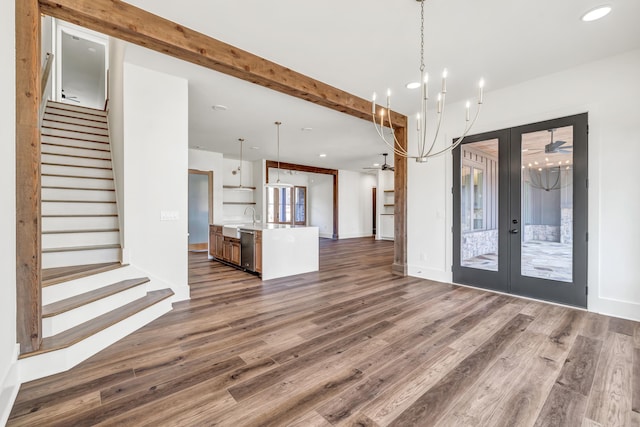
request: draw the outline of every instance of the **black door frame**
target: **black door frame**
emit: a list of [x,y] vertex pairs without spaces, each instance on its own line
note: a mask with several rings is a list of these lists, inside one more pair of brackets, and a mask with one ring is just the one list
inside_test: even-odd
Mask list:
[[[461,145],[453,153],[453,264],[452,269],[454,282],[549,301],[585,308],[587,307],[588,219],[588,113],[574,115],[465,137],[464,144],[493,139],[499,139],[499,169],[498,192],[499,196],[498,217],[499,243],[498,271],[491,271],[461,266],[461,226],[460,197]],[[521,235],[508,232],[513,228],[521,228],[521,156],[522,134],[573,125],[573,279],[571,283],[530,277],[521,275]],[[515,226],[513,220],[519,221]]]

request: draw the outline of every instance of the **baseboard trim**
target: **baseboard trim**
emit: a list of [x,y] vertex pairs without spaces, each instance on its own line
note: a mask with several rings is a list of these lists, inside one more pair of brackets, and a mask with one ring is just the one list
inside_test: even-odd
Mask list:
[[370,233],[351,233],[347,234],[340,234],[339,240],[347,239],[356,238],[372,237],[374,236]]
[[439,282],[448,283],[452,283],[451,273],[441,270],[437,270],[418,265],[414,265],[408,264],[408,276],[416,277]]
[[589,311],[598,312],[596,313],[636,321],[640,321],[640,304],[631,302],[605,298],[600,297],[596,297],[594,301],[588,301],[590,307],[588,307]]
[[17,344],[10,365],[0,380],[0,425],[2,426],[6,425],[21,384],[20,379],[19,365],[18,361],[19,347]]

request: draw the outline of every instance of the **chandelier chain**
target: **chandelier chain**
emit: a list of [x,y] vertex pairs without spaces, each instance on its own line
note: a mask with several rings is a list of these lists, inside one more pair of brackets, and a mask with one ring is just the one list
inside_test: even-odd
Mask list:
[[421,0],[421,41],[420,62],[420,71],[423,72],[425,68],[424,57],[424,0]]

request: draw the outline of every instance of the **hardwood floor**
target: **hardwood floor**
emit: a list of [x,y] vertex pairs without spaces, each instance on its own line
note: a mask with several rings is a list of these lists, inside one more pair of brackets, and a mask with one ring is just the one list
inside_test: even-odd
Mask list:
[[321,272],[265,282],[208,259],[201,253],[189,254],[191,301],[176,303],[173,311],[67,372],[22,385],[8,425],[85,426],[92,425],[161,426],[334,426],[530,426],[640,426],[640,323],[477,290],[391,274],[393,243],[368,239],[353,239],[340,241],[321,240]]

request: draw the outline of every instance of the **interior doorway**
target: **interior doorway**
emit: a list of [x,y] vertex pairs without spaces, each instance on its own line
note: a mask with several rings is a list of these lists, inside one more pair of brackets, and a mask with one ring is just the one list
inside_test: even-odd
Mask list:
[[190,169],[188,181],[188,250],[193,251],[205,251],[208,249],[209,230],[209,224],[213,223],[213,171],[202,171]]
[[586,307],[587,277],[587,113],[468,137],[454,152],[454,251],[453,280],[457,282],[575,306]]
[[104,109],[107,96],[107,73],[109,61],[109,43],[108,38],[102,35],[60,20],[53,20],[54,44],[53,43],[55,67],[54,97],[56,101],[74,105],[79,105],[96,109]]

